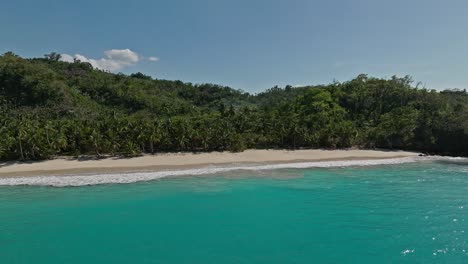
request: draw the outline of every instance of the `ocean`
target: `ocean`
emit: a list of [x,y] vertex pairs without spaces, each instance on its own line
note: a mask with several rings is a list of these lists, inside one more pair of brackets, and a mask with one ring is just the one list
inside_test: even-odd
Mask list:
[[444,158],[383,161],[369,161],[329,162],[290,165],[286,164],[213,168],[180,172],[99,175],[0,179],[0,263],[207,263],[468,263],[468,159]]

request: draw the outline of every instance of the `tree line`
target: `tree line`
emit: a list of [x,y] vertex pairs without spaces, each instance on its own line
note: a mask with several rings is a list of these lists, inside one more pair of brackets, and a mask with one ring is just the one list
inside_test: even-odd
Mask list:
[[194,84],[177,81],[159,80],[140,73],[128,75],[105,72],[93,68],[90,64],[77,61],[70,63],[61,61],[58,54],[52,53],[43,58],[26,59],[9,52],[0,57],[0,160],[29,160],[48,159],[60,155],[138,155],[144,153],[155,153],[181,151],[240,151],[251,148],[345,148],[352,147],[415,150],[435,154],[468,155],[468,95],[466,90],[451,90],[437,91],[416,87],[409,76],[384,79],[360,75],[348,82],[294,88],[290,86],[283,88],[275,87],[255,95],[223,86],[211,84]]

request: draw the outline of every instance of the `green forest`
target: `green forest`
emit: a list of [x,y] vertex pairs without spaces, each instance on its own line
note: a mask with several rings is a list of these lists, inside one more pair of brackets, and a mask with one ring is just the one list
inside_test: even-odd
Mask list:
[[464,90],[429,90],[414,84],[410,76],[385,79],[375,78],[362,74],[347,82],[335,82],[325,85],[298,87],[274,87],[258,94],[253,94],[223,86],[212,84],[196,84],[156,79],[141,73],[129,74],[115,74],[92,68],[90,64],[76,60],[72,63],[60,61],[60,54],[50,53],[41,58],[23,58],[8,51],[0,57],[0,160],[33,160],[48,159],[58,156],[99,155],[116,155],[133,156],[145,153],[221,151],[241,151],[247,149],[279,148],[286,149],[311,148],[375,148],[413,150],[431,154],[468,156],[468,93]]

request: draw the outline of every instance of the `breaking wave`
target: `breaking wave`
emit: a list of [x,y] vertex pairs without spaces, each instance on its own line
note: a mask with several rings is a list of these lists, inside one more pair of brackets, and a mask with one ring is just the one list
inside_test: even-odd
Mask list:
[[25,185],[50,186],[59,187],[92,185],[105,184],[120,184],[154,180],[169,177],[208,175],[234,171],[257,171],[281,169],[323,168],[359,166],[366,166],[385,165],[409,163],[421,161],[454,160],[460,161],[456,158],[433,156],[429,157],[412,157],[385,159],[359,160],[323,161],[292,163],[288,163],[261,165],[250,165],[212,166],[202,168],[178,170],[155,171],[141,172],[115,173],[102,174],[82,175],[56,176],[9,177],[0,178],[0,185],[6,186]]

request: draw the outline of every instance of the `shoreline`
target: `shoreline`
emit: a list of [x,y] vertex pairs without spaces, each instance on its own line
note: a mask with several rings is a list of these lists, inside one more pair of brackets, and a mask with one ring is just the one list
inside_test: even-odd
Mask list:
[[120,173],[147,172],[157,172],[173,170],[200,169],[212,166],[241,165],[251,165],[285,163],[294,163],[328,161],[367,160],[389,159],[411,157],[417,156],[421,153],[415,152],[402,151],[345,149],[337,150],[307,149],[309,150],[247,150],[239,153],[225,152],[191,153],[174,153],[150,155],[146,155],[138,157],[128,158],[113,157],[98,159],[86,159],[82,160],[75,158],[65,157],[49,160],[34,162],[5,162],[0,164],[0,178],[45,176],[71,176],[91,174]]

